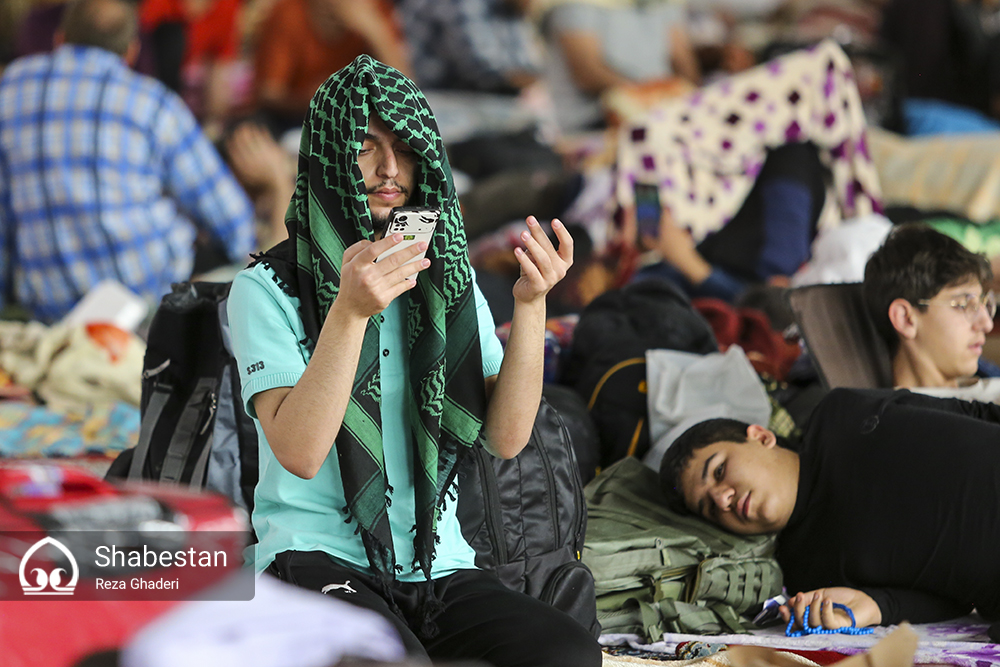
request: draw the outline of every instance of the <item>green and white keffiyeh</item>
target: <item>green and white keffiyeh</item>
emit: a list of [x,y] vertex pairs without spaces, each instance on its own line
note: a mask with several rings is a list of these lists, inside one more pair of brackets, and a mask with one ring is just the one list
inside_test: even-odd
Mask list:
[[[315,94],[302,134],[296,190],[285,217],[290,238],[257,258],[274,269],[285,293],[298,297],[308,345],[314,345],[331,305],[338,297],[342,257],[346,248],[362,239],[375,240],[365,186],[357,160],[371,116],[375,114],[421,158],[409,205],[440,207],[442,215],[427,253],[432,265],[418,275],[417,286],[399,298],[406,299],[406,327],[409,350],[410,387],[406,409],[415,449],[415,563],[429,579],[439,510],[455,476],[458,453],[475,442],[480,435],[486,405],[477,316],[465,233],[450,169],[434,116],[420,90],[400,72],[363,55],[328,79]],[[387,586],[402,568],[395,561],[387,510],[392,489],[388,487],[384,464],[380,406],[379,317],[372,317],[368,323],[350,401],[335,446],[342,473],[350,519],[356,521],[372,569]]]

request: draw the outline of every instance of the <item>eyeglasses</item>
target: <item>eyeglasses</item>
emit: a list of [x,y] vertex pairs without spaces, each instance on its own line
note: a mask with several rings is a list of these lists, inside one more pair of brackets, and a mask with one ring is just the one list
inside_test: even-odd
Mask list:
[[[996,314],[997,308],[997,298],[995,293],[991,290],[979,296],[968,294],[959,295],[947,302],[938,302],[948,305],[956,310],[963,312],[969,322],[974,322],[978,316],[981,308],[985,308],[986,312],[990,319],[993,319]],[[928,306],[936,302],[927,299],[916,302],[920,305]]]

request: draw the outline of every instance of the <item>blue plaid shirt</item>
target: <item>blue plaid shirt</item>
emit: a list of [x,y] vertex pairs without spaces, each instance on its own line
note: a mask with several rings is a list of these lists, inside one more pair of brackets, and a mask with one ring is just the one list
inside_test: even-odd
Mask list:
[[0,84],[0,306],[10,294],[39,320],[59,320],[90,288],[103,279],[114,278],[153,303],[170,290],[170,283],[189,279],[194,259],[193,243],[198,230],[206,231],[225,248],[232,262],[243,260],[254,247],[251,204],[179,97],[151,78],[134,73],[116,54],[97,48],[66,44],[52,53],[18,59],[6,69]]

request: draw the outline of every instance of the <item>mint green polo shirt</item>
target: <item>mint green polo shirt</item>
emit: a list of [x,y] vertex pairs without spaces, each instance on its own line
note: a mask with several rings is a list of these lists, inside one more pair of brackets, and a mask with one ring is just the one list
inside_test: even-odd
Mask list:
[[[347,521],[345,496],[335,446],[314,478],[306,480],[287,472],[273,455],[253,408],[252,396],[273,388],[294,386],[305,370],[310,352],[300,343],[306,337],[298,310],[299,300],[284,294],[275,282],[272,270],[260,264],[237,274],[227,302],[234,354],[240,367],[243,404],[256,425],[259,442],[259,480],[255,490],[252,523],[259,541],[247,551],[256,572],[263,572],[277,554],[287,550],[324,551],[340,564],[370,574],[370,567],[360,536],[354,534],[356,523]],[[393,488],[389,517],[397,563],[405,569],[396,577],[402,581],[420,581],[425,577],[413,564],[415,553],[411,528],[415,525],[414,460],[411,434],[405,419],[404,393],[409,387],[404,299],[397,299],[381,314],[380,341],[381,401],[385,467],[389,483]],[[474,552],[462,535],[454,501],[446,501],[437,530],[440,540],[432,566],[432,578],[443,577],[459,569],[474,568]],[[478,289],[474,287],[482,351],[484,378],[498,374],[503,354],[488,306]]]

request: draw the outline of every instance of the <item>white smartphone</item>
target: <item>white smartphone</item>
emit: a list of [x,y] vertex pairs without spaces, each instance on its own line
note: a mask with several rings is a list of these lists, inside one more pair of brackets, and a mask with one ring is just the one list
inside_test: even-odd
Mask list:
[[[376,259],[376,263],[397,252],[422,241],[429,244],[437,225],[440,215],[440,209],[425,207],[394,207],[391,212],[389,221],[380,239],[400,232],[404,236],[402,241],[384,252]],[[406,264],[422,260],[426,253],[421,252]],[[412,278],[416,277],[416,272],[408,277]]]

